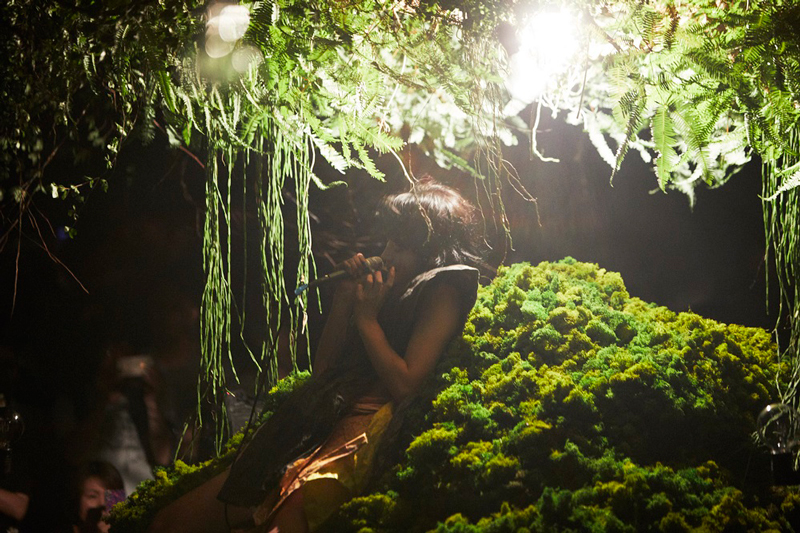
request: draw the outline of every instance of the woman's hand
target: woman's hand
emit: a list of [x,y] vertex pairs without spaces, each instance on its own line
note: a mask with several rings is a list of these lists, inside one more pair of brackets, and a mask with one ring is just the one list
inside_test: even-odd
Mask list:
[[342,268],[348,272],[350,278],[339,281],[336,285],[336,290],[334,294],[333,306],[341,309],[345,309],[348,313],[351,310],[356,297],[357,277],[367,270],[366,261],[363,254],[359,253],[339,264],[336,269]]
[[382,270],[368,274],[360,279],[355,290],[355,297],[354,318],[358,326],[368,322],[371,323],[377,321],[377,317],[386,299],[394,284],[395,278],[395,270],[393,266],[387,274],[385,282]]

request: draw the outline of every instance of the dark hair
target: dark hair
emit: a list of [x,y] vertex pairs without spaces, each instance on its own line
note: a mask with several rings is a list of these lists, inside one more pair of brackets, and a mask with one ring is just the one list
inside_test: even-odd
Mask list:
[[421,253],[428,269],[453,264],[467,264],[481,267],[485,267],[478,253],[475,208],[454,189],[426,177],[414,185],[410,191],[385,197],[377,212],[378,226],[382,228],[384,237],[406,247]]
[[124,490],[124,482],[118,470],[111,464],[105,461],[91,461],[83,465],[78,472],[77,482],[77,487],[79,495],[82,490],[83,485],[87,479],[94,477],[99,479],[107,490]]

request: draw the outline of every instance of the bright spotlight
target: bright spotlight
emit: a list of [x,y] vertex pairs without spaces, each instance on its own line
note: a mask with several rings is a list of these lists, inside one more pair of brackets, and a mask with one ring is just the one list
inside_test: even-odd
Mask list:
[[535,14],[519,32],[519,49],[510,59],[510,76],[507,85],[517,112],[540,96],[555,77],[565,72],[572,64],[579,47],[579,18],[567,10],[552,11],[544,10]]
[[520,35],[520,52],[526,53],[533,57],[542,65],[553,71],[563,69],[577,52],[578,46],[578,35],[579,19],[570,12],[565,10],[558,11],[543,11],[534,16],[522,31]]

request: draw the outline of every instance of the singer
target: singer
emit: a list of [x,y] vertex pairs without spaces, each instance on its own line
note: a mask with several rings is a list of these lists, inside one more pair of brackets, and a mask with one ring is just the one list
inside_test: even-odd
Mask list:
[[178,499],[159,513],[150,531],[229,531],[298,532],[313,531],[343,503],[363,489],[391,439],[401,428],[404,411],[422,383],[431,375],[440,356],[451,339],[459,334],[475,301],[481,260],[476,252],[474,208],[453,189],[424,177],[411,191],[386,197],[377,211],[377,223],[386,240],[382,269],[371,273],[360,253],[340,265],[354,277],[338,281],[333,302],[314,358],[314,376],[290,397],[257,431],[230,469]]

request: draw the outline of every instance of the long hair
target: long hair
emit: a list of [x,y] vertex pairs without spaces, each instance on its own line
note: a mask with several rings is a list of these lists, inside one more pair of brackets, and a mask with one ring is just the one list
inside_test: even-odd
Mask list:
[[455,264],[466,264],[484,269],[488,266],[482,261],[477,242],[476,219],[475,208],[453,188],[437,182],[426,176],[408,192],[389,195],[384,198],[376,214],[378,227],[382,229],[383,237],[420,253],[427,268],[431,268]]

